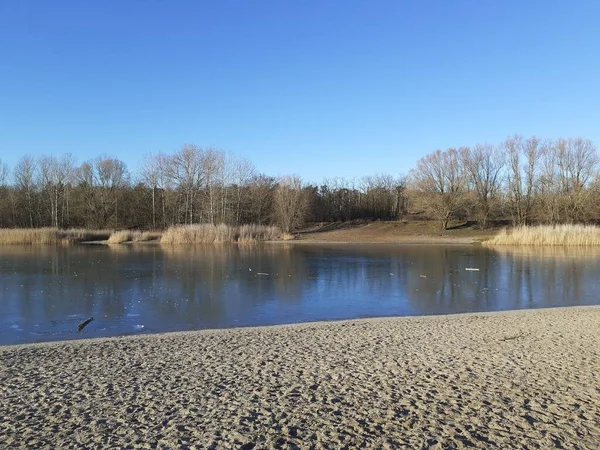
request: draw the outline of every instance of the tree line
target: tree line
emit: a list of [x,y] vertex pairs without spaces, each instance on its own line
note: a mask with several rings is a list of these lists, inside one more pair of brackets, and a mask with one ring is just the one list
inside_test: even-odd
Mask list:
[[186,144],[173,153],[148,154],[141,162],[139,170],[132,174],[122,160],[105,154],[79,164],[73,155],[22,156],[12,169],[0,160],[0,227],[115,228],[164,229],[172,225],[202,223],[237,225],[249,223],[278,225],[287,232],[296,230],[307,222],[349,221],[358,219],[391,220],[414,218],[437,220],[444,229],[452,219],[473,220],[483,229],[493,220],[510,220],[513,224],[593,222],[599,217],[600,194],[599,159],[595,145],[589,139],[575,138],[550,140],[512,136],[499,145],[486,144],[435,151],[423,157],[406,176],[382,174],[355,179],[331,178],[318,185],[307,184],[297,175],[274,177],[258,173],[251,162],[223,151]]

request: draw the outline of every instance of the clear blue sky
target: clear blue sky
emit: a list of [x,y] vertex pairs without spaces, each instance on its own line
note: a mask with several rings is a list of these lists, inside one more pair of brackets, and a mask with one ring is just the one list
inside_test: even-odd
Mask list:
[[228,150],[253,161],[259,171],[272,175],[297,173],[312,182],[327,176],[359,176],[381,172],[406,174],[418,158],[433,150],[482,142],[498,143],[512,133],[550,137],[584,136],[600,143],[600,1],[457,1],[348,1],[253,1],[0,0],[0,158],[13,165],[20,155],[75,153],[79,162],[102,153],[121,157],[133,171],[144,153],[175,150],[186,142]]

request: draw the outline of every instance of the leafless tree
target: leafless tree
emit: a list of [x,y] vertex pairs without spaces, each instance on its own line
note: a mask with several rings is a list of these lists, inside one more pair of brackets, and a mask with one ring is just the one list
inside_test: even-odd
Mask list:
[[0,158],[0,187],[3,187],[7,184],[8,178],[9,169],[7,164]]
[[296,230],[304,220],[321,221],[343,221],[363,218],[393,220],[404,214],[408,207],[438,221],[446,229],[451,218],[474,218],[483,227],[494,218],[511,217],[515,226],[538,221],[552,223],[587,222],[600,219],[600,164],[597,149],[590,140],[581,138],[547,140],[510,136],[498,149],[488,144],[436,152],[421,158],[408,179],[382,174],[347,180],[339,178],[325,179],[321,185],[303,186],[299,177],[284,177],[280,180],[256,174],[251,163],[219,150],[187,145],[172,153],[152,155],[144,159],[135,185],[131,186],[125,164],[116,158],[102,157],[87,161],[76,170],[76,177],[71,176],[74,160],[72,156],[43,156],[36,159],[26,155],[15,166],[8,181],[8,167],[0,161],[0,226],[70,226],[117,227],[121,226],[158,228],[180,223],[208,222],[233,224],[256,223],[280,223],[285,230]]
[[25,207],[27,212],[29,227],[35,227],[34,218],[34,208],[35,182],[37,165],[33,157],[26,155],[19,159],[14,169],[14,177],[17,189],[21,192],[25,199]]
[[15,208],[10,204],[10,193],[8,177],[9,175],[9,166],[0,158],[0,227],[6,227],[14,223],[14,212]]
[[507,175],[507,192],[508,208],[511,214],[514,225],[527,225],[531,219],[534,204],[535,190],[542,151],[539,139],[536,136],[526,139],[518,135],[514,135],[506,140],[501,147],[505,153],[508,160]]
[[90,161],[83,163],[77,171],[76,178],[83,193],[88,217],[94,226],[102,228],[109,226],[111,221],[115,228],[119,228],[118,201],[122,190],[128,183],[128,173],[125,163],[119,159],[107,156],[101,156]]
[[541,179],[541,197],[543,216],[545,220],[551,223],[563,223],[584,222],[589,220],[595,204],[595,196],[594,191],[588,188],[593,178],[598,172],[599,160],[595,146],[587,139],[577,138],[561,139],[550,141],[543,147],[543,175]]
[[225,157],[224,153],[211,148],[209,148],[203,151],[201,159],[201,171],[206,195],[208,216],[208,223],[216,224],[217,205],[219,204],[219,191],[222,191],[224,184],[223,180],[225,173]]
[[280,177],[275,190],[274,204],[276,220],[284,232],[288,233],[300,227],[304,222],[308,209],[308,199],[306,193],[303,188],[301,178],[296,175]]
[[403,213],[406,207],[405,186],[405,180],[401,177],[397,177],[386,173],[363,177],[361,181],[362,187],[362,194],[364,194],[364,200],[363,204],[364,216],[368,217],[388,220],[397,219],[399,215]]
[[165,171],[161,165],[161,160],[156,156],[158,155],[146,154],[142,160],[141,167],[141,179],[152,191],[151,195],[152,213],[152,229],[156,231],[156,195],[161,179],[161,172]]
[[249,194],[248,207],[249,214],[248,215],[249,221],[262,225],[269,222],[273,206],[273,194],[275,187],[275,179],[262,174],[253,177],[249,184],[248,190]]
[[203,151],[194,144],[186,144],[177,152],[169,158],[167,169],[167,173],[169,177],[174,183],[177,189],[182,192],[184,199],[184,211],[185,223],[193,224],[194,220],[194,203],[200,185],[205,181],[203,177],[202,167]]
[[467,177],[474,190],[475,198],[475,217],[480,227],[485,228],[490,215],[498,197],[501,186],[501,177],[504,166],[504,158],[502,153],[497,149],[490,145],[485,144],[483,145],[477,145],[472,148],[465,147],[461,148],[460,153],[461,161]]
[[245,159],[233,159],[233,180],[235,188],[235,224],[240,225],[242,214],[242,208],[249,193],[249,189],[248,188],[255,175],[255,169],[252,163]]
[[412,171],[411,177],[414,187],[419,194],[417,200],[431,216],[440,222],[442,229],[447,229],[448,223],[453,216],[465,203],[465,198],[464,194],[466,177],[461,162],[458,150],[451,148],[445,151],[438,150],[422,158],[417,163],[417,167]]
[[[68,214],[68,184],[73,173],[74,163],[74,157],[70,154],[66,154],[59,158],[52,156],[42,156],[39,160],[39,171],[40,183],[49,200],[50,220],[51,226],[57,228],[62,225],[65,215]],[[62,205],[63,215],[59,215],[59,210]]]

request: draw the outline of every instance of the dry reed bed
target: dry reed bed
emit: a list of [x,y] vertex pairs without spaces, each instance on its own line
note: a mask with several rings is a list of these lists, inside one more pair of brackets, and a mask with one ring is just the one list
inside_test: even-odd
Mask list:
[[490,239],[482,243],[485,245],[517,245],[540,246],[595,246],[600,245],[600,227],[588,225],[545,225],[543,226],[524,226],[501,230],[497,235]]
[[23,229],[0,229],[0,245],[67,245],[73,243],[94,240],[103,240],[108,238],[111,232],[110,230],[91,230],[75,229],[63,230],[47,227],[49,228]]
[[170,227],[163,233],[161,240],[161,244],[171,245],[178,244],[209,244],[232,243],[236,242],[241,243],[247,243],[265,241],[279,240],[285,237],[277,227],[257,225],[245,225],[237,227],[228,226],[224,224],[215,225],[209,224],[198,224],[194,225],[186,225]]
[[120,230],[112,233],[106,242],[109,244],[119,244],[133,242],[145,242],[160,239],[160,233],[144,232],[140,231],[124,230]]

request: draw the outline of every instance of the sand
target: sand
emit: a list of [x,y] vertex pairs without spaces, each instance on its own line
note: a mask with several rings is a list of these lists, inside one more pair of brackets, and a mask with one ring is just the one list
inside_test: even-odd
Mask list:
[[257,328],[235,329],[0,347],[0,448],[342,448],[598,448],[600,444],[600,306],[430,317],[376,319]]

